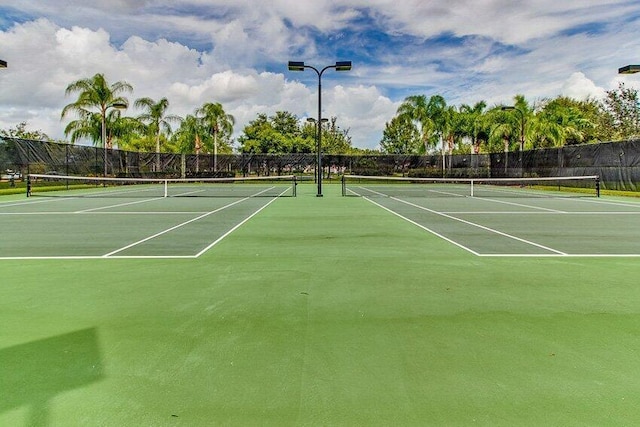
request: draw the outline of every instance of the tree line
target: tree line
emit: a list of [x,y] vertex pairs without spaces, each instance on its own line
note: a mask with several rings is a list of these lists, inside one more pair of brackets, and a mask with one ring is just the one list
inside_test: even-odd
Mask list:
[[489,108],[484,100],[472,105],[463,104],[459,106],[448,105],[442,96],[434,95],[428,98],[424,95],[409,96],[403,102],[390,122],[386,123],[380,145],[383,152],[392,154],[423,153],[437,151],[448,153],[484,153],[555,147],[568,145],[632,139],[640,136],[640,105],[637,91],[620,83],[617,89],[607,91],[603,100],[589,99],[581,101],[562,96],[543,100],[536,103],[529,103],[523,95],[515,95],[512,105],[496,105]]
[[[512,105],[496,105],[489,108],[484,100],[471,105],[449,106],[442,95],[413,95],[404,99],[393,118],[385,124],[379,150],[362,150],[352,146],[349,130],[339,127],[336,116],[321,123],[323,152],[330,154],[384,153],[389,154],[422,154],[440,151],[447,153],[477,153],[553,147],[574,144],[630,139],[640,136],[640,105],[637,91],[620,83],[617,89],[607,91],[604,100],[588,99],[583,101],[561,96],[531,103],[522,95],[515,95]],[[88,139],[96,146],[146,152],[207,153],[232,153],[235,118],[226,112],[222,104],[208,101],[184,117],[168,114],[169,102],[167,98],[156,100],[149,98],[136,99],[132,105],[141,113],[134,117],[124,115],[131,103],[126,95],[133,92],[133,87],[125,81],[109,83],[102,73],[79,80],[68,85],[64,94],[77,98],[62,109],[61,119],[71,119],[64,129],[65,136],[73,143]],[[237,151],[243,153],[314,153],[318,126],[314,119],[303,122],[291,112],[280,111],[271,116],[262,114],[245,126],[237,141]],[[28,131],[24,122],[14,128],[0,131],[1,136],[28,137],[32,139],[51,139],[41,131]]]
[[[169,103],[166,97],[157,101],[150,98],[137,99],[133,105],[142,113],[135,117],[124,116],[123,111],[129,107],[129,101],[124,95],[133,91],[132,85],[122,81],[109,84],[101,73],[89,78],[70,83],[66,90],[67,95],[77,94],[77,100],[65,106],[61,115],[63,119],[72,113],[77,117],[65,127],[65,134],[72,143],[88,138],[96,145],[110,148],[116,143],[119,149],[146,152],[214,153],[231,153],[233,149],[232,135],[236,118],[226,112],[220,103],[206,103],[185,117],[167,114]],[[278,112],[271,117],[261,114],[244,128],[243,134],[238,139],[239,151],[245,153],[310,153],[315,151],[314,141],[317,130],[315,123],[308,122],[301,124],[296,116],[287,112]],[[340,129],[334,116],[328,124],[321,126],[324,138],[323,151],[328,152],[343,153],[351,150],[351,141],[347,130]]]

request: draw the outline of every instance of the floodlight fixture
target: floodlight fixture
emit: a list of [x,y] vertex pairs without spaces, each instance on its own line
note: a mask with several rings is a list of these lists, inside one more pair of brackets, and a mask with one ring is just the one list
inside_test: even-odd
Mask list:
[[289,61],[288,63],[288,67],[289,71],[304,71],[305,66],[304,62],[296,61]]
[[128,106],[126,103],[122,102],[114,102],[114,103],[109,106],[111,107],[119,110],[123,110],[128,108]]
[[335,67],[337,71],[350,71],[352,67],[352,62],[350,61],[338,61],[337,63],[336,61]]
[[640,72],[640,65],[626,65],[626,66],[619,68],[618,71],[619,74],[634,74]]
[[7,62],[3,60],[0,60],[0,68],[7,68]]

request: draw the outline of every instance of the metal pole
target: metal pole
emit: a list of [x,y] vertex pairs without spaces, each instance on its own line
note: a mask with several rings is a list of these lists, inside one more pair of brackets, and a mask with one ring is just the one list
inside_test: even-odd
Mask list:
[[518,111],[520,115],[521,119],[521,130],[519,158],[520,173],[520,177],[524,176],[523,153],[524,146],[525,130],[525,119],[524,112],[519,109],[516,108],[516,111]]
[[107,162],[107,155],[106,134],[106,127],[105,122],[106,110],[102,112],[101,131],[101,139],[102,139],[104,159],[103,158],[104,164],[104,177],[106,177],[108,173]]
[[[65,175],[68,176],[69,176],[69,144],[65,144]],[[69,187],[69,181],[67,178],[66,183],[66,188],[68,191]]]
[[519,154],[520,172],[520,176],[523,177],[524,175],[523,155],[524,143],[524,113],[522,113],[521,126],[521,133],[520,150]]
[[317,129],[317,193],[316,197],[323,197],[322,190],[322,168],[321,145],[322,130],[321,103],[321,80],[322,72],[318,72],[318,106]]
[[213,167],[214,173],[215,175],[217,172],[217,147],[217,133],[218,133],[216,128],[215,127],[213,132],[214,134],[214,163]]

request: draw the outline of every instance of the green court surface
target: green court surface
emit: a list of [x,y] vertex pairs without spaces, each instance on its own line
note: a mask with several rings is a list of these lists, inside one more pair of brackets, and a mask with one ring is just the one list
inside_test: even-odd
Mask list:
[[600,198],[341,197],[340,185],[325,184],[323,198],[316,197],[314,184],[299,184],[297,198],[72,198],[5,196],[0,201],[0,426],[89,426],[335,425],[534,426],[635,425],[640,418],[640,204],[635,200]]

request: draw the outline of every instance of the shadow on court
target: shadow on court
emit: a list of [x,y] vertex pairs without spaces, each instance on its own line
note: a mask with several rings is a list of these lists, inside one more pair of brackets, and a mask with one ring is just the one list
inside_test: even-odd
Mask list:
[[49,422],[49,400],[60,393],[90,384],[103,378],[103,367],[95,328],[86,329],[7,348],[0,349],[0,413],[25,405],[29,406],[27,425],[34,426],[47,426]]

